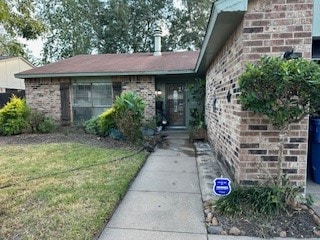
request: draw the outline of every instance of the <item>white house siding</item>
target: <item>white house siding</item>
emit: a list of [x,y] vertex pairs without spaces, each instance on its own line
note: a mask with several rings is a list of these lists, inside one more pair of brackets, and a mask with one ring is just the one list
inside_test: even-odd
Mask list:
[[33,68],[33,66],[29,63],[23,59],[19,57],[15,57],[17,58],[9,58],[0,60],[0,74],[1,72],[0,81],[0,90],[1,88],[4,93],[5,89],[11,89],[24,90],[25,88],[24,80],[23,79],[19,79],[14,77],[14,74],[18,73],[22,71],[28,70]]

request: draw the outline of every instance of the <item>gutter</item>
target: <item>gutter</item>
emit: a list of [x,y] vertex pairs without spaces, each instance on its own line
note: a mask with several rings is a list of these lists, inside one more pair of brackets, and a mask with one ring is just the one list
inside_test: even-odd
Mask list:
[[185,75],[194,74],[198,74],[193,70],[174,70],[172,71],[155,71],[123,72],[95,72],[89,73],[91,72],[67,73],[59,73],[37,74],[18,74],[20,73],[13,75],[17,78],[23,79],[36,78],[46,78],[67,77],[93,77],[114,76],[136,76],[157,75],[166,75],[187,74]]

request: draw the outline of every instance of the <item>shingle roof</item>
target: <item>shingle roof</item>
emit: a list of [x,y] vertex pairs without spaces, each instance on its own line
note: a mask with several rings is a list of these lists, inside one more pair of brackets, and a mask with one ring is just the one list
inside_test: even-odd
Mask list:
[[118,54],[83,55],[80,55],[43,66],[16,74],[16,77],[23,78],[48,77],[71,76],[95,76],[118,75],[151,75],[166,74],[189,73],[193,73],[194,71],[199,53],[198,51],[187,51],[185,52],[163,52],[161,56],[154,56],[153,53]]

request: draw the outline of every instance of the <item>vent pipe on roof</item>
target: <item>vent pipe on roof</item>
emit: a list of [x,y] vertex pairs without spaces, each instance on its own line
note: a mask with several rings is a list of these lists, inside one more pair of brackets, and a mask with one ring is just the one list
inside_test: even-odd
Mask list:
[[160,27],[158,26],[157,26],[154,32],[154,56],[161,56],[161,41],[162,31]]

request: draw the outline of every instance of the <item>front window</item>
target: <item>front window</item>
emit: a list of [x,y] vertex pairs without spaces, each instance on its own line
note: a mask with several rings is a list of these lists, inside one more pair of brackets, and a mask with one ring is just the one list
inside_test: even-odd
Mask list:
[[85,83],[73,83],[73,116],[74,122],[80,123],[90,119],[91,118],[98,115],[108,108],[112,107],[113,98],[112,83],[102,83],[89,82]]

